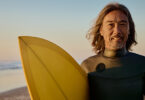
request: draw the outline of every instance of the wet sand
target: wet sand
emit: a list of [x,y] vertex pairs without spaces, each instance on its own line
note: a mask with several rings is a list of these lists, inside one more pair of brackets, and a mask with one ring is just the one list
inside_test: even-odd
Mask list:
[[27,87],[22,87],[14,89],[4,92],[0,93],[0,100],[30,100],[30,98]]

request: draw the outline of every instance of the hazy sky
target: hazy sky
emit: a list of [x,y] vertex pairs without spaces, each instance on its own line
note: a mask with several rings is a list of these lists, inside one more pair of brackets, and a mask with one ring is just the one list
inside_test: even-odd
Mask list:
[[[20,60],[19,53],[18,42],[17,37],[21,35],[26,35],[39,37],[44,38],[53,42],[57,44],[63,48],[78,61],[82,61],[83,60],[89,56],[93,55],[92,49],[89,42],[85,37],[86,34],[89,29],[92,25],[97,16],[97,15],[100,11],[107,3],[111,2],[111,0],[22,0],[0,0],[0,56],[0,61]],[[139,53],[140,54],[145,55],[145,19],[145,1],[143,0],[114,0],[127,6],[129,9],[131,13],[136,26],[137,36],[137,40],[139,44],[137,46],[133,48],[133,52]]]

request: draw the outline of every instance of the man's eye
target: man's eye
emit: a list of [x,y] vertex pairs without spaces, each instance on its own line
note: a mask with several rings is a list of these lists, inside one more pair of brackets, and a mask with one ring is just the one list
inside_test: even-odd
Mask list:
[[109,26],[113,26],[113,24],[109,24]]
[[120,25],[126,25],[126,23],[120,23]]

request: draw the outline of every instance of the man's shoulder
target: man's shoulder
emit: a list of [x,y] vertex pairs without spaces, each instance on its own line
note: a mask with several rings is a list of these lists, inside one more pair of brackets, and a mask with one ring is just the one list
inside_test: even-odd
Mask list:
[[132,64],[133,63],[138,64],[138,65],[145,66],[145,56],[135,53],[131,52],[129,54],[129,58]]
[[[133,73],[137,72],[137,73],[141,72],[145,72],[145,56],[143,56],[143,55],[131,52],[129,54],[129,59],[127,61],[130,63],[128,64],[132,66],[131,67],[132,71],[134,68],[135,72]],[[129,67],[128,66],[128,68],[129,68]]]
[[83,64],[87,64],[93,62],[95,61],[93,60],[97,60],[95,59],[99,58],[99,55],[94,55],[92,56],[91,56],[86,59],[81,63]]
[[81,67],[88,73],[90,71],[94,68],[94,65],[97,59],[97,57],[98,59],[100,55],[93,55],[95,56],[91,56],[86,59],[81,63]]
[[91,61],[97,57],[97,55],[92,55],[94,56],[91,56],[85,59],[82,63],[90,62]]
[[145,60],[145,56],[143,55],[132,52],[129,52],[129,56],[133,58]]

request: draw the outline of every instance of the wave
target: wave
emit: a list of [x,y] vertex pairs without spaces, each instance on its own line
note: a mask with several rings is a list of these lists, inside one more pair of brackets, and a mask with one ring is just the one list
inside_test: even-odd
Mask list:
[[0,70],[14,69],[22,69],[21,62],[17,61],[13,61],[15,62],[0,62]]

